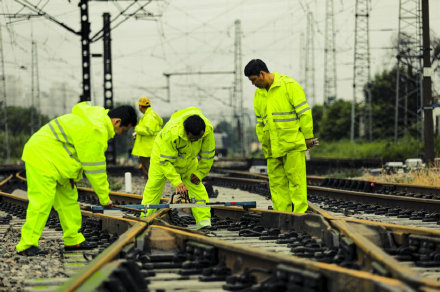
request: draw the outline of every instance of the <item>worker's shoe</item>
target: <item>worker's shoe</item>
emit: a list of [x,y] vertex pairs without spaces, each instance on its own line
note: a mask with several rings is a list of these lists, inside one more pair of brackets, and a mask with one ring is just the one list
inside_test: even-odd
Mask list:
[[211,226],[207,226],[203,227],[197,230],[199,231],[203,233],[205,233],[203,234],[209,237],[215,237],[218,235],[216,234],[211,230]]
[[78,250],[82,250],[93,249],[98,247],[97,243],[93,242],[91,242],[85,241],[81,243],[76,245],[68,245],[70,246],[65,245],[64,248],[67,251]]
[[31,246],[31,247],[25,250],[16,253],[20,254],[18,255],[29,256],[46,255],[48,254],[48,252],[39,248],[35,246]]

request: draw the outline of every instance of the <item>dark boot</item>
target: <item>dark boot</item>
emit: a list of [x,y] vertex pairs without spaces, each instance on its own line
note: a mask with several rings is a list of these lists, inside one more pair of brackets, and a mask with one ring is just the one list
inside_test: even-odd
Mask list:
[[80,244],[67,246],[65,244],[64,248],[66,251],[77,250],[84,250],[97,248],[97,244],[98,243],[85,241],[81,243]]
[[48,252],[39,248],[35,246],[31,246],[31,247],[25,250],[16,253],[20,254],[18,255],[29,256],[46,255],[48,254]]

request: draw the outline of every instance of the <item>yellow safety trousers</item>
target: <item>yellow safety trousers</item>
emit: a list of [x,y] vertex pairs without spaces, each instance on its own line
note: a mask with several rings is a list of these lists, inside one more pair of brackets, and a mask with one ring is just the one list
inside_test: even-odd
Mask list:
[[276,158],[267,158],[267,167],[271,194],[273,205],[273,209],[279,211],[293,212],[298,213],[305,213],[308,207],[307,194],[306,163],[305,165],[305,152],[301,151],[289,151],[286,155]]
[[[152,160],[148,175],[148,180],[144,190],[142,204],[159,204],[163,191],[166,182],[166,178],[160,167],[160,162],[153,158]],[[208,204],[209,199],[207,192],[202,182],[197,185],[192,183],[190,179],[191,174],[195,172],[197,168],[197,161],[196,158],[186,172],[181,173],[177,168],[176,171],[181,175],[182,181],[188,189],[188,194],[190,198],[194,198],[197,200],[205,200]],[[210,207],[200,207],[196,208],[192,208],[192,213],[196,221],[196,227],[199,229],[207,226],[211,226],[211,218]],[[149,209],[146,214],[148,216],[157,211],[157,209]]]
[[15,248],[18,252],[22,251],[32,246],[38,247],[38,242],[50,213],[53,206],[56,211],[57,211],[63,232],[64,245],[74,245],[82,243],[85,239],[83,235],[78,232],[81,227],[82,219],[80,207],[77,201],[78,197],[76,186],[72,187],[68,179],[61,180],[60,176],[55,174],[56,170],[48,170],[49,164],[45,165],[44,169],[26,163],[27,190],[28,200],[29,200],[26,217],[26,221],[22,228],[20,241]]

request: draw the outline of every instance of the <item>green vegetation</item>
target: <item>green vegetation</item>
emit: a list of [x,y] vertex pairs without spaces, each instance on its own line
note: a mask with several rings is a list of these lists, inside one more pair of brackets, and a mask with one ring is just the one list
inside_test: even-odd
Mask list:
[[[416,99],[408,100],[408,109],[406,113],[403,108],[399,109],[399,136],[398,143],[394,143],[394,130],[396,71],[396,67],[376,74],[370,83],[370,87],[372,102],[372,135],[373,141],[367,141],[368,135],[358,139],[354,142],[350,141],[351,111],[352,102],[348,101],[338,100],[324,109],[322,105],[317,105],[312,108],[315,136],[320,138],[320,145],[311,151],[311,157],[330,158],[346,158],[396,160],[401,160],[412,157],[423,157],[424,147],[420,122],[417,118],[418,104]],[[440,157],[440,136],[436,135],[434,144],[436,157]],[[415,89],[414,84],[409,81],[403,81],[403,87],[410,91]],[[365,106],[357,103],[355,112],[367,114]],[[359,137],[359,120],[356,120],[355,137]],[[364,128],[368,130],[368,118]],[[404,123],[405,114],[407,123]]]
[[[13,106],[7,107],[8,119],[8,129],[10,145],[11,155],[11,162],[16,162],[20,161],[20,159],[24,145],[27,141],[31,135],[31,114],[33,111],[34,117],[34,123],[38,122],[37,121],[37,111],[33,108],[22,108]],[[1,122],[2,126],[0,132],[0,161],[4,161],[6,158],[6,150],[4,124]],[[48,117],[42,114],[41,119],[41,125],[43,125],[49,121]],[[36,131],[41,127],[35,124],[33,129]],[[0,116],[3,120],[3,109],[0,109]]]
[[[310,151],[311,157],[320,158],[348,158],[363,159],[372,158],[386,160],[401,160],[412,157],[418,157],[418,154],[423,151],[423,143],[418,143],[417,139],[408,136],[401,139],[395,144],[389,140],[379,140],[369,143],[370,142],[360,141],[352,142],[348,139],[344,139],[337,141],[320,141],[320,145],[314,148]],[[440,153],[440,137],[436,137],[435,146],[435,152],[439,157]]]

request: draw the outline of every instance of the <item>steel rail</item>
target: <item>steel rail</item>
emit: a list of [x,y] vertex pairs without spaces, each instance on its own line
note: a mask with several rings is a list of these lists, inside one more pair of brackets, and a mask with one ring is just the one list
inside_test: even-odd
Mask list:
[[393,207],[397,207],[419,211],[440,212],[440,200],[425,199],[381,194],[351,191],[324,187],[312,186],[308,186],[309,195],[316,195],[349,201],[353,201],[370,204],[377,204],[381,206]]
[[[307,180],[309,185],[319,185],[323,184],[325,180],[344,181],[355,181],[374,184],[374,189],[378,191],[387,190],[395,191],[396,192],[417,193],[425,195],[429,195],[436,194],[440,195],[440,187],[428,187],[420,185],[408,184],[396,183],[374,182],[370,180],[354,179],[336,179],[328,178],[320,176],[307,175]],[[249,172],[217,168],[215,171],[219,173],[225,174],[229,174],[235,176],[247,177],[251,177],[268,181],[268,176],[264,174],[253,173]],[[215,175],[213,178],[216,179]]]
[[[308,185],[308,193],[324,197],[328,197],[342,200],[353,201],[370,204],[377,204],[382,206],[395,207],[399,207],[412,210],[435,212],[440,212],[440,200],[427,199],[399,196],[382,194],[345,190],[318,186]],[[211,182],[219,181],[226,183],[240,183],[255,186],[255,185],[262,186],[267,185],[267,181],[252,179],[228,177],[208,176],[207,180]]]
[[307,176],[307,180],[309,181],[309,184],[316,185],[320,185],[324,183],[326,179],[329,180],[340,181],[344,180],[345,181],[355,181],[367,183],[373,183],[375,191],[379,192],[387,190],[389,191],[411,193],[416,193],[424,195],[431,195],[435,194],[440,195],[440,187],[436,187],[432,186],[429,187],[420,185],[410,184],[395,183],[377,182],[369,180],[349,179],[334,179],[316,176]]

